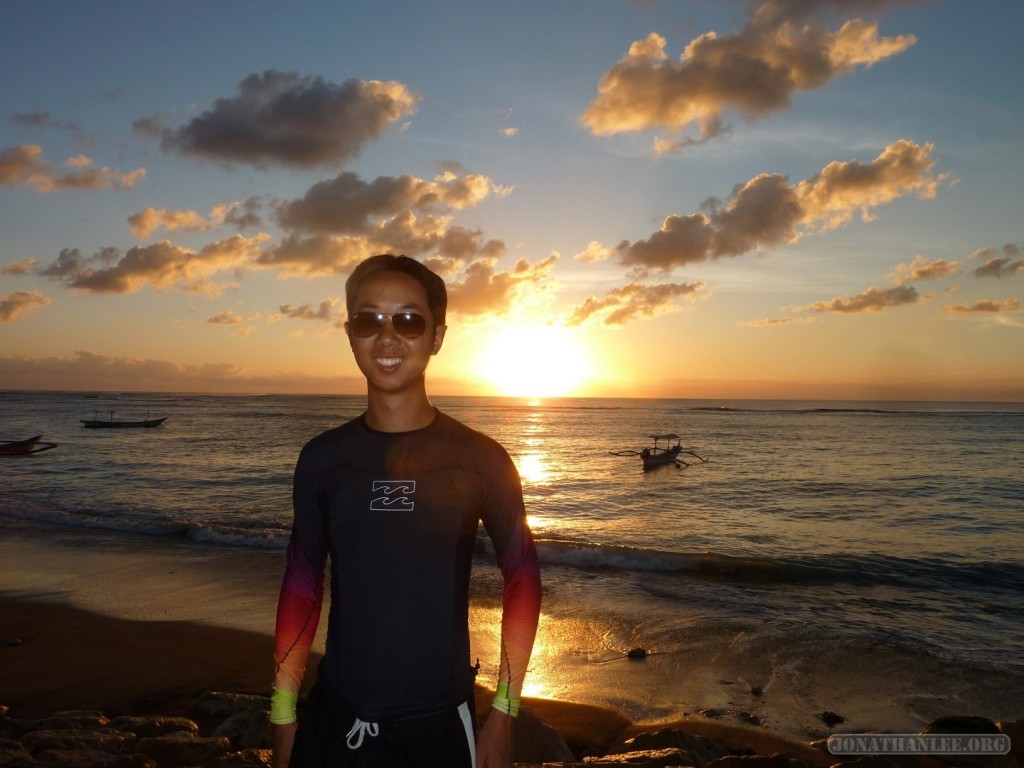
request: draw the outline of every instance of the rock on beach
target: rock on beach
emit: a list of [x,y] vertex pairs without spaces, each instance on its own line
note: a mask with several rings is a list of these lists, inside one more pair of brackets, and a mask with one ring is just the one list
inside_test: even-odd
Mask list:
[[[111,718],[97,710],[63,711],[36,720],[22,719],[0,705],[0,768],[249,768],[271,765],[269,698],[237,693],[205,692],[182,715],[120,716]],[[561,733],[533,708],[524,707],[516,724],[515,738],[518,768],[670,768],[677,765],[693,768],[955,768],[1023,768],[1020,738],[1024,731],[1024,720],[998,724],[982,718],[943,718],[930,724],[922,733],[966,732],[1010,735],[1014,747],[1009,755],[945,759],[934,756],[833,756],[820,747],[791,741],[768,732],[699,719],[684,719],[660,726],[630,724],[623,718],[604,719],[600,726],[617,728],[600,754],[593,754],[596,739],[581,739],[576,721],[575,752]],[[580,706],[574,716],[591,714],[589,708]],[[573,711],[575,705],[558,705]]]

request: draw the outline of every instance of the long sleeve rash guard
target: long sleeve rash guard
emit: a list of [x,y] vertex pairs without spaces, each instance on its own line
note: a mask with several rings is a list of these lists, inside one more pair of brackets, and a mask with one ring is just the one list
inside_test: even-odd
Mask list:
[[297,695],[319,620],[327,558],[331,560],[331,601],[325,654],[317,679],[364,720],[394,717],[457,705],[472,696],[474,672],[470,664],[468,617],[469,580],[478,524],[481,519],[494,545],[504,582],[499,679],[513,699],[520,696],[539,618],[541,588],[537,555],[525,517],[520,480],[511,459],[498,443],[439,412],[430,426],[408,433],[381,433],[368,428],[362,416],[311,440],[300,454],[293,487],[294,519],[277,614],[275,688]]

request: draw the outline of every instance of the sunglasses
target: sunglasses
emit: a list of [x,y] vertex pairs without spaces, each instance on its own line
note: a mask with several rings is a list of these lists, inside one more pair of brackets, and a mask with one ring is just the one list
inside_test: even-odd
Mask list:
[[407,339],[416,339],[423,335],[427,328],[434,323],[428,323],[425,317],[413,312],[404,312],[391,314],[368,312],[357,312],[350,316],[348,322],[348,330],[354,337],[367,338],[380,334],[384,326],[385,319],[390,319],[394,329],[397,334]]

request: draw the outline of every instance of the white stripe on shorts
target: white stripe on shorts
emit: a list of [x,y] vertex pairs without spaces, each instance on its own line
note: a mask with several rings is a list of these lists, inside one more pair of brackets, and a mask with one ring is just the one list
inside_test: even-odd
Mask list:
[[470,751],[471,763],[472,768],[476,768],[476,757],[474,729],[469,709],[468,703],[464,702],[458,708],[459,713],[466,731],[467,743]]

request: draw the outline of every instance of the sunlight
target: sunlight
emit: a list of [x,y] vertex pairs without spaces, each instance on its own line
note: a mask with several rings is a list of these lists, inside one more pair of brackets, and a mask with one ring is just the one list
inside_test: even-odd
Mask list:
[[500,395],[535,398],[573,395],[591,374],[591,368],[574,329],[557,326],[510,326],[497,334],[493,342],[483,353],[478,364],[479,375],[493,385]]
[[531,483],[541,483],[547,480],[549,476],[549,472],[544,455],[539,453],[532,453],[521,456],[517,464],[517,468],[521,478],[524,482]]

